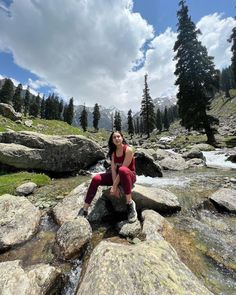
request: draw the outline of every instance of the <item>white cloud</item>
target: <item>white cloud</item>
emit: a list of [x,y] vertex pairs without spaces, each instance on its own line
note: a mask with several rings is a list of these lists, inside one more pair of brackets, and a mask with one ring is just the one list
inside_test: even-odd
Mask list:
[[[42,86],[48,86],[53,85],[55,92],[68,99],[72,95],[75,99],[75,103],[91,106],[96,102],[107,107],[114,105],[119,108],[126,110],[130,108],[134,111],[139,110],[144,82],[144,73],[148,73],[150,91],[153,98],[166,95],[172,95],[176,93],[174,82],[176,78],[173,74],[175,67],[173,47],[177,35],[169,28],[162,34],[154,38],[153,28],[139,14],[132,11],[133,0],[112,1],[108,0],[67,0],[65,5],[65,0],[30,0],[18,1],[14,0],[9,7],[8,13],[0,9],[0,50],[12,51],[15,63],[37,75],[40,79],[27,81],[32,89],[37,90]],[[225,18],[216,14],[203,17],[197,24],[201,29],[203,34],[201,38],[203,44],[207,46],[209,53],[215,57],[217,67],[228,65],[230,60],[230,45],[226,40],[236,22],[231,18]],[[145,56],[141,48],[148,40],[152,40]],[[143,67],[136,71],[132,71],[133,66],[143,63]]]
[[66,1],[66,6],[64,0],[28,0],[24,1],[14,1],[9,8],[11,17],[0,11],[0,30],[2,49],[11,51],[17,64],[22,67],[29,70],[44,80],[55,86],[62,96],[67,97],[73,96],[79,103],[93,104],[98,101],[102,104],[113,103],[119,106],[120,96],[118,90],[127,74],[139,59],[143,59],[143,53],[140,49],[147,40],[153,37],[153,28],[137,13],[132,12],[132,1],[128,0],[117,1],[103,0],[78,1],[70,0]]
[[205,16],[197,23],[197,27],[201,30],[202,34],[199,39],[201,40],[202,44],[206,46],[208,50],[209,55],[213,56],[216,67],[221,69],[227,66],[231,63],[231,56],[232,54],[230,49],[232,45],[227,41],[231,34],[233,29],[236,25],[236,21],[232,17],[224,18],[221,14],[213,13],[215,14]]

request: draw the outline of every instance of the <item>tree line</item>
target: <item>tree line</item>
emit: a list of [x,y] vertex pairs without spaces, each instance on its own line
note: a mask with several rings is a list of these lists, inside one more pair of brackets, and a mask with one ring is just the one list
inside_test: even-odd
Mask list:
[[5,79],[4,83],[0,91],[0,103],[6,103],[12,105],[16,112],[20,112],[24,114],[24,116],[32,116],[36,118],[46,119],[51,120],[61,120],[66,122],[71,125],[73,120],[74,111],[74,107],[73,98],[70,99],[68,104],[63,102],[63,100],[53,93],[46,98],[43,95],[42,99],[39,94],[36,96],[30,93],[29,86],[24,92],[21,83],[15,89],[13,82],[9,79]]

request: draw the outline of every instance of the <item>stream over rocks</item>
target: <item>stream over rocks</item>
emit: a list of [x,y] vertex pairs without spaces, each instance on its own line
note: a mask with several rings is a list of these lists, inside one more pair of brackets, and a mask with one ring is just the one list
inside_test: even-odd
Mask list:
[[[101,198],[103,191],[99,190],[89,215],[91,230],[88,222],[82,222],[87,235],[81,251],[75,252],[82,239],[82,231],[76,230],[81,222],[76,216],[79,209],[82,205],[83,198],[88,184],[84,182],[66,195],[58,197],[46,204],[37,202],[37,195],[44,199],[50,191],[57,190],[58,183],[64,183],[65,179],[59,179],[49,186],[44,188],[36,188],[33,195],[27,197],[36,207],[41,209],[41,218],[37,225],[37,232],[32,236],[1,251],[0,258],[0,273],[4,273],[6,265],[12,274],[15,269],[29,285],[29,290],[34,285],[35,290],[44,294],[50,289],[49,294],[67,295],[82,294],[125,294],[129,295],[180,294],[216,294],[230,295],[236,293],[236,217],[233,213],[219,211],[211,199],[218,190],[225,189],[235,192],[236,188],[235,175],[235,167],[215,169],[206,167],[191,168],[187,170],[175,171],[165,170],[162,178],[138,176],[136,189],[138,193],[136,199],[139,216],[139,222],[131,228],[125,224],[116,224],[126,218],[125,214],[120,203],[113,202],[107,197]],[[158,204],[163,196],[169,199],[178,210],[162,210]],[[39,272],[35,275],[35,268],[38,264],[43,271],[51,273],[49,282]],[[117,215],[109,215],[109,210],[107,206],[112,204],[120,208]],[[30,286],[29,275],[33,275],[36,279]],[[37,284],[37,278],[42,278],[43,283],[41,287]],[[13,286],[11,282],[13,275],[8,275],[9,286]],[[145,195],[144,199],[139,200],[141,192]],[[208,155],[204,153],[207,164],[209,159]],[[11,213],[12,221],[15,213],[14,209]],[[154,192],[159,192],[157,197]]]

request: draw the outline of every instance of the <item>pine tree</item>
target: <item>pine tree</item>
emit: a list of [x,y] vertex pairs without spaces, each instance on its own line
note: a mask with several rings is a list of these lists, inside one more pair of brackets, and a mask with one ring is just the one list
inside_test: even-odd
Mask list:
[[96,131],[97,131],[99,130],[98,125],[100,118],[101,117],[99,107],[97,103],[96,103],[94,107],[93,116],[93,126]]
[[158,107],[156,115],[156,125],[157,131],[158,129],[160,133],[162,130],[162,118],[160,109]]
[[232,33],[228,41],[231,43],[232,41],[232,48],[231,46],[232,56],[231,60],[232,64],[231,62],[231,67],[233,74],[234,80],[236,83],[236,27],[234,27],[232,31]]
[[220,77],[220,89],[224,92],[226,97],[230,97],[230,95],[229,91],[231,88],[230,72],[229,68],[223,68]]
[[5,81],[0,91],[0,103],[6,103],[8,104],[12,102],[12,100],[14,93],[14,85],[12,81],[10,80],[12,79],[5,79]]
[[136,118],[136,122],[135,126],[136,124],[135,133],[138,134],[140,133],[140,128],[139,117]]
[[82,128],[84,132],[87,131],[88,122],[87,119],[87,115],[88,117],[87,112],[85,106],[84,106],[82,111],[80,115],[80,123]]
[[134,133],[133,119],[132,116],[132,111],[131,108],[128,112],[128,134],[131,135],[131,139]]
[[18,85],[13,96],[12,102],[13,104],[13,106],[16,112],[21,112],[22,106],[22,99],[21,95],[22,91],[22,84],[18,84]]
[[188,15],[188,8],[184,0],[180,0],[179,4],[180,8],[177,14],[179,23],[178,24],[178,35],[174,47],[176,54],[175,58],[177,61],[175,73],[177,79],[175,84],[179,86],[179,90],[177,96],[178,99],[179,113],[182,125],[189,130],[192,129],[197,130],[204,129],[208,139],[208,143],[215,144],[214,130],[211,125],[218,123],[217,119],[207,114],[207,112],[210,108],[210,103],[218,86],[218,72],[214,69],[213,58],[208,56],[206,49],[196,37],[201,33],[196,28],[190,17]]
[[40,105],[41,99],[39,95],[39,93],[36,98],[36,96],[32,96],[31,101],[30,99],[29,111],[29,115],[36,117],[34,118],[38,117],[40,110]]
[[154,106],[153,101],[149,93],[149,90],[147,80],[147,74],[145,74],[145,79],[144,84],[143,95],[141,105],[141,113],[144,131],[144,133],[146,133],[149,138],[150,136],[150,132],[152,132],[154,128],[155,124],[155,119]]
[[167,107],[165,107],[164,112],[163,123],[165,131],[166,130],[168,130],[170,125],[169,120],[168,114]]
[[63,116],[63,112],[64,106],[63,101],[61,98],[59,105],[59,120],[62,120]]
[[[73,98],[70,98],[68,108],[68,118],[67,123],[71,125],[73,121],[74,111],[74,109]],[[86,127],[87,129],[87,124]]]
[[115,112],[114,121],[114,127],[116,131],[121,131],[121,117],[119,112],[117,111]]
[[40,110],[40,117],[43,119],[45,119],[45,98],[44,95],[41,101]]
[[25,93],[24,100],[24,115],[26,116],[29,112],[30,98],[31,96],[29,90],[29,86],[28,86]]
[[29,107],[29,116],[34,116],[35,118],[38,112],[36,101],[36,97],[33,95],[32,95],[30,100]]

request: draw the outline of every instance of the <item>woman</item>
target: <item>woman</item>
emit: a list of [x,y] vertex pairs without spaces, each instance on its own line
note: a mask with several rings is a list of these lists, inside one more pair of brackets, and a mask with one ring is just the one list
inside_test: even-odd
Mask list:
[[136,180],[135,165],[135,161],[133,152],[131,148],[126,143],[125,139],[120,131],[116,131],[111,134],[108,142],[109,150],[108,154],[111,160],[111,172],[102,173],[98,174],[93,177],[89,187],[87,193],[85,200],[84,207],[80,209],[78,215],[86,217],[88,214],[88,209],[97,191],[99,185],[107,186],[111,186],[110,193],[116,197],[120,197],[120,192],[119,185],[123,190],[126,197],[127,210],[128,216],[128,221],[131,223],[136,221],[137,217],[136,207],[135,203],[132,199],[131,194],[132,186]]

